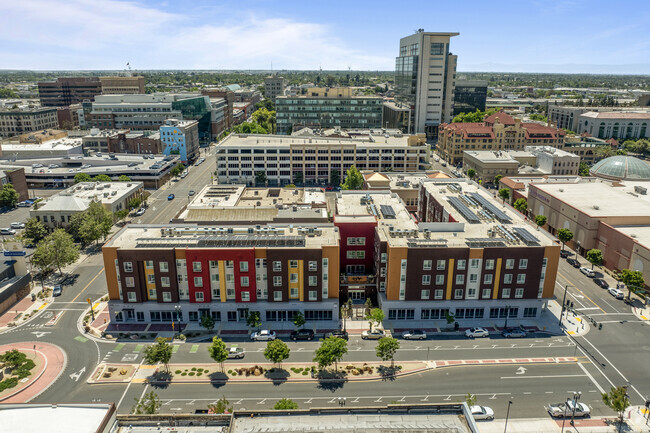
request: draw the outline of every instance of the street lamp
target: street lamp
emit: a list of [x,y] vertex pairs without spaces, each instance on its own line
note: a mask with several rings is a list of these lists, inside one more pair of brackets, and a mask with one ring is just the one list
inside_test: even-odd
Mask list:
[[[175,305],[174,307],[175,315],[175,319],[178,321],[179,325],[179,334],[182,330],[181,323],[182,313],[182,309],[181,305]],[[174,323],[172,320],[172,332],[174,329]]]
[[574,392],[573,395],[574,395],[573,404],[572,417],[570,423],[571,426],[574,426],[574,419],[575,413],[581,394],[581,392]]
[[570,401],[570,398],[567,398],[567,400],[564,406],[563,422],[562,424],[561,433],[563,433],[565,425],[566,417],[566,413],[569,401]]
[[512,404],[513,403],[511,399],[508,403],[507,413],[506,416],[504,429],[504,433],[506,433],[507,429],[507,425],[509,416],[510,407]]
[[[569,285],[565,285],[565,292],[563,298],[562,304],[562,308],[559,320],[559,325],[561,328],[562,324],[562,318],[566,307],[565,306],[566,299]],[[567,312],[567,317],[568,315],[568,310]]]

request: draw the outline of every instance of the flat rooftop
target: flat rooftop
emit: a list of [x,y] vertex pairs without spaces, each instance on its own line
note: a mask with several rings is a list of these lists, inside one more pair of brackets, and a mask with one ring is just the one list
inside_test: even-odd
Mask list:
[[386,136],[382,135],[360,135],[355,138],[327,137],[319,136],[299,136],[248,134],[231,134],[217,145],[217,150],[227,148],[255,148],[284,147],[288,148],[296,146],[343,146],[347,145],[352,146],[385,148],[400,147],[411,148],[416,149],[426,147],[426,143],[409,146],[409,136],[405,135],[401,136],[391,135]]
[[[465,150],[463,153],[467,156],[471,157],[483,163],[506,163],[519,164],[517,160],[507,151],[483,151]],[[535,156],[528,152],[526,152],[529,157],[533,158]]]
[[603,218],[608,217],[650,217],[650,196],[636,193],[634,187],[649,188],[650,182],[631,182],[625,181],[616,186],[612,183],[591,178],[591,181],[568,184],[545,183],[535,184],[536,188],[541,192],[555,197],[570,206],[590,216]]
[[102,427],[114,411],[114,406],[106,404],[60,404],[56,405],[24,404],[0,404],[0,424],[3,433],[47,432],[52,433],[93,433],[106,431]]
[[650,226],[646,226],[616,225],[618,226],[613,226],[616,230],[634,239],[641,245],[646,248],[650,249]]
[[331,224],[278,224],[235,226],[227,226],[222,224],[211,226],[200,226],[196,224],[179,224],[151,225],[128,225],[115,234],[104,246],[130,249],[141,248],[257,248],[319,248],[323,246],[334,246],[339,244],[339,236],[338,229]]

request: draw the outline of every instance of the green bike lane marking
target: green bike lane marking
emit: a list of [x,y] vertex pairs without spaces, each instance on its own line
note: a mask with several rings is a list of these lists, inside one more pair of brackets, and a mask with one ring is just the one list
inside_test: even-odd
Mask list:
[[133,353],[138,353],[144,348],[144,344],[139,344],[134,348]]
[[200,346],[197,344],[193,344],[190,350],[190,353],[196,353],[198,350]]
[[115,347],[114,349],[113,347],[113,352],[117,352],[121,351],[121,350],[125,345],[125,343],[118,343]]
[[176,353],[179,350],[180,346],[181,345],[173,345],[172,352],[172,353]]
[[82,336],[77,336],[73,338],[75,339],[73,340],[81,341],[79,342],[84,342],[88,341],[88,339]]

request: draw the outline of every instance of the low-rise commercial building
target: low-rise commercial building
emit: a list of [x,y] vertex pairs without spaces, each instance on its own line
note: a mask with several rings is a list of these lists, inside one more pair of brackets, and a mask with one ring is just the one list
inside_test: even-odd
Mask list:
[[650,138],[650,112],[588,112],[580,115],[578,121],[578,128],[577,133],[587,133],[595,137],[603,139],[613,138],[621,140],[646,138]]
[[[549,103],[548,108],[547,117],[549,122],[560,128],[564,128],[575,132],[579,131],[580,116],[585,113],[590,112],[605,112],[623,114],[629,112],[636,112],[643,111],[643,108],[639,107],[582,107],[566,106],[550,105]],[[591,135],[596,136],[598,131],[597,130]]]
[[2,148],[3,157],[17,160],[28,158],[32,158],[37,162],[40,160],[37,158],[58,157],[82,155],[82,139],[76,137],[72,138],[67,136],[63,138],[53,139],[48,139],[39,143],[26,142],[26,143],[15,142],[3,143]]
[[197,158],[199,151],[199,134],[197,121],[187,121],[175,119],[168,119],[160,128],[160,138],[164,155],[179,155],[181,162],[186,163],[191,162]]
[[112,213],[125,209],[129,209],[129,201],[135,198],[141,198],[143,191],[143,182],[81,182],[63,191],[45,199],[36,206],[30,210],[30,216],[41,222],[49,229],[63,228],[69,225],[71,217],[78,213],[85,211],[93,201],[101,203],[105,209]]
[[104,130],[92,129],[88,135],[82,137],[82,143],[84,155],[89,155],[99,153],[140,154],[155,155],[159,155],[163,153],[163,149],[160,138],[160,132],[144,131],[116,130]]
[[59,128],[56,108],[44,108],[8,109],[3,109],[0,113],[0,137],[5,138],[26,134],[32,134],[43,130]]
[[406,172],[422,171],[426,169],[428,157],[428,146],[423,135],[413,136],[396,135],[387,137],[370,133],[360,138],[334,138],[310,136],[305,137],[272,135],[247,135],[231,134],[217,145],[217,174],[219,183],[240,183],[251,185],[263,178],[256,173],[262,172],[264,182],[269,186],[283,186],[291,183],[311,185],[324,184],[338,184],[343,181],[346,171],[353,166],[360,170],[368,170]]

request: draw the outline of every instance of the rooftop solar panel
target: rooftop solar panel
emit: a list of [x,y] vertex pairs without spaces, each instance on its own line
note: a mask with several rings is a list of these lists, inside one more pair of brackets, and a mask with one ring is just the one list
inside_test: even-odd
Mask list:
[[511,230],[528,245],[539,245],[540,242],[538,238],[533,235],[527,230],[525,228],[519,227],[512,227]]
[[455,197],[448,197],[448,200],[453,207],[471,224],[477,224],[481,222],[477,215],[466,206],[459,198]]
[[380,209],[382,214],[384,218],[395,218],[396,214],[392,206],[388,205],[380,205]]
[[512,221],[510,217],[491,203],[486,199],[478,193],[474,192],[470,196],[481,205],[485,209],[492,213],[496,219],[503,223],[511,223]]

